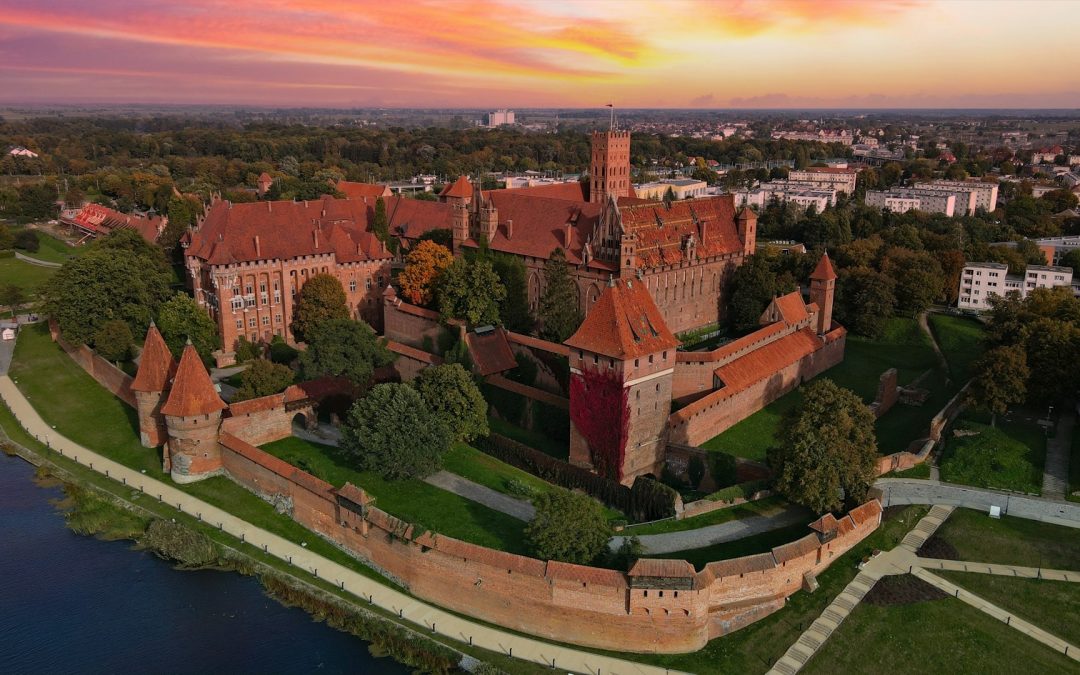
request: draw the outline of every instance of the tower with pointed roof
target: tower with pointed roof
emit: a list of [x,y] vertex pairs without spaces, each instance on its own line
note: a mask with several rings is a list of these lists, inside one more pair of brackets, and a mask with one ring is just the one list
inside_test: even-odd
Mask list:
[[739,213],[737,217],[737,229],[743,249],[743,256],[753,255],[756,247],[756,223],[757,217],[755,212],[745,205]]
[[164,396],[176,371],[176,362],[156,326],[152,321],[146,335],[136,376],[132,383],[132,389],[135,393],[140,431],[140,441],[144,447],[160,447],[167,441],[167,435],[165,420],[160,410]]
[[602,203],[611,195],[618,197],[628,197],[631,193],[630,146],[630,132],[617,130],[613,128],[606,131],[593,131],[591,138],[591,157],[589,173],[589,202]]
[[220,398],[198,353],[189,342],[185,347],[165,402],[160,411],[165,420],[168,438],[168,443],[163,454],[163,467],[177,483],[190,483],[219,473],[223,470],[220,449],[218,442],[222,412],[227,406]]
[[818,309],[816,330],[819,335],[825,334],[831,330],[833,322],[832,317],[835,289],[837,276],[826,251],[810,277],[810,295],[811,301],[817,304]]
[[[645,284],[634,278],[616,279],[612,278],[580,327],[565,343],[570,348],[571,386],[570,394],[571,434],[570,459],[572,463],[598,470],[629,486],[637,476],[649,474],[658,477],[662,471],[667,442],[667,423],[672,397],[672,384],[678,341],[670,331]],[[613,455],[619,458],[617,467],[603,466]]]

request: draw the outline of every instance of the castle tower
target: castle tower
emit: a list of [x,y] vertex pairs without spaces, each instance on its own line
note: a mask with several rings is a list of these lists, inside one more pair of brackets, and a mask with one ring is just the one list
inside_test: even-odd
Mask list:
[[740,239],[743,245],[743,256],[754,255],[756,244],[756,213],[748,207],[744,206],[739,213],[737,217],[737,228]]
[[824,334],[832,328],[832,315],[836,280],[837,276],[826,252],[822,257],[810,277],[810,300],[818,305],[818,319],[816,327],[818,334]]
[[631,186],[630,155],[630,132],[613,130],[605,131],[593,131],[591,138],[591,159],[589,173],[590,182],[589,199],[591,203],[603,203],[609,194],[620,198],[630,196]]
[[678,341],[668,328],[644,283],[635,278],[611,280],[578,329],[565,343],[570,349],[571,384],[570,390],[571,439],[570,462],[590,468],[628,485],[639,475],[651,474],[658,477],[662,471],[667,441],[667,425],[672,396],[672,384]]
[[498,211],[489,195],[487,200],[483,202],[483,206],[480,210],[479,219],[479,233],[484,235],[489,243],[494,239],[498,226]]
[[184,349],[168,397],[160,412],[165,418],[168,437],[168,444],[164,452],[164,468],[177,483],[190,483],[219,473],[223,469],[218,439],[222,412],[227,406],[219,397],[207,371],[194,347],[189,342]]
[[156,326],[151,322],[141,354],[138,371],[132,383],[132,389],[135,393],[139,422],[141,443],[145,447],[159,447],[165,443],[167,439],[165,420],[160,411],[163,397],[175,373],[177,364]]
[[469,212],[466,202],[456,202],[451,204],[451,220],[453,243],[453,252],[459,255],[462,251],[462,244],[469,239]]

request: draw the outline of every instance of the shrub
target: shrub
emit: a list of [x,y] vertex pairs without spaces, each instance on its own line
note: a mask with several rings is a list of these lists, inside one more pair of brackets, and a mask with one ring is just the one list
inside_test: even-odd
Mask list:
[[540,495],[535,499],[536,515],[526,528],[526,535],[530,549],[535,556],[544,560],[555,560],[584,565],[593,562],[605,549],[610,536],[610,528],[599,503],[587,496],[564,490],[555,490]]
[[688,461],[687,472],[691,487],[698,488],[706,473],[706,469],[704,461],[699,456],[695,455]]
[[285,365],[291,364],[297,358],[299,351],[287,344],[283,338],[279,335],[275,335],[272,339],[270,345],[270,360],[274,363]]
[[14,238],[14,247],[30,252],[37,252],[40,247],[40,242],[38,233],[33,230],[27,229],[23,229],[16,234]]
[[735,457],[726,453],[713,451],[709,456],[709,465],[710,473],[717,487],[725,487],[733,485],[737,483],[737,462]]

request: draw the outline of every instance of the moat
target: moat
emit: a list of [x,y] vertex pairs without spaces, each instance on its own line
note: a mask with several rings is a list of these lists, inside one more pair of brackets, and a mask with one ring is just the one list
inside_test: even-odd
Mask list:
[[150,553],[132,550],[129,542],[107,542],[71,533],[52,501],[64,497],[60,488],[43,488],[34,483],[34,468],[21,459],[0,455],[0,593],[0,672],[21,673],[81,672],[85,673],[134,672],[204,673],[209,672],[316,673],[408,673],[409,669],[389,659],[371,657],[364,641],[315,622],[300,609],[285,607],[264,595],[257,579],[213,571],[178,571]]

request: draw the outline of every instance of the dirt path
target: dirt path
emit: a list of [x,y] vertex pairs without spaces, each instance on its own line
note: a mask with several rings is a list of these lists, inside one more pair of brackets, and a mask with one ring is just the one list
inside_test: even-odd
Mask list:
[[926,335],[930,338],[931,344],[941,366],[946,375],[946,387],[951,383],[951,371],[948,362],[939,346],[933,333],[928,324],[928,312],[924,311],[918,315],[918,322],[920,327]]

